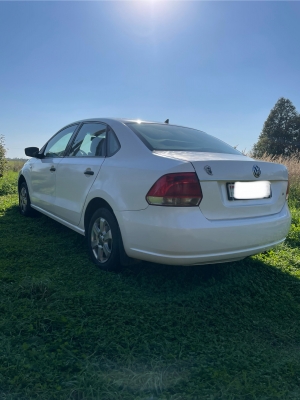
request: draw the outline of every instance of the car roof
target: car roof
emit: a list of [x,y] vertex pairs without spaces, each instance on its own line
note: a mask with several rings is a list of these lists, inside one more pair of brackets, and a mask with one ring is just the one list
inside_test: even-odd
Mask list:
[[91,118],[79,120],[68,124],[67,126],[84,122],[103,122],[109,124],[115,122],[124,123],[122,124],[131,123],[149,123],[166,125],[175,126],[192,129],[196,129],[194,128],[186,127],[181,125],[173,124],[167,124],[163,121],[153,121],[137,119],[119,118],[102,118],[96,117],[98,118]]
[[105,117],[101,118],[97,117],[98,118],[90,118],[79,120],[72,123],[79,123],[89,121],[100,121],[98,122],[104,121],[108,122],[109,121],[116,121],[126,123],[134,122],[153,123],[157,123],[164,124],[164,122],[160,121],[152,121],[137,119],[121,118],[117,118]]

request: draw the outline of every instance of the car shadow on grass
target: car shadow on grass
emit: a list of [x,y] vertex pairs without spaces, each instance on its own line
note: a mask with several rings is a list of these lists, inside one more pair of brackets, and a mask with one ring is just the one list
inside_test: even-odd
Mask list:
[[[251,257],[245,259],[237,262],[213,264],[184,266],[176,266],[152,263],[143,261],[135,265],[127,267],[121,267],[117,274],[129,282],[142,283],[147,277],[147,281],[163,286],[165,283],[175,284],[183,287],[188,286],[192,287],[202,285],[211,286],[229,280],[241,280],[243,276],[250,277],[251,274],[253,279],[258,280],[257,274],[264,272],[259,282],[270,273],[277,276],[281,275],[286,276],[280,268],[274,268],[268,260],[262,261]],[[46,243],[53,243],[53,241],[62,242],[72,254],[79,254],[85,257],[91,268],[97,271],[97,267],[88,259],[84,237],[61,224],[38,212],[34,214],[33,218],[27,218],[20,215],[18,206],[14,205],[7,209],[0,219],[0,228],[2,225],[3,236],[20,234],[20,240],[25,238],[27,234],[30,240],[45,238]],[[300,242],[298,237],[288,238],[286,242],[292,248],[298,249]],[[49,248],[49,258],[51,255],[53,248]],[[287,279],[294,279],[289,273]],[[99,273],[104,273],[100,269]]]

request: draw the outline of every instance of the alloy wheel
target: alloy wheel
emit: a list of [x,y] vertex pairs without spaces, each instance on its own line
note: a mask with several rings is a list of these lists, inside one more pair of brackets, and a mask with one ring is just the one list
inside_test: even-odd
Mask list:
[[110,226],[107,221],[107,220],[102,217],[95,219],[92,229],[91,234],[91,246],[94,256],[98,262],[103,263],[107,262],[111,255],[112,250],[113,242],[112,234]]
[[25,187],[23,186],[20,191],[19,197],[20,205],[20,206],[22,213],[25,213],[27,208],[28,203],[27,196],[27,191]]

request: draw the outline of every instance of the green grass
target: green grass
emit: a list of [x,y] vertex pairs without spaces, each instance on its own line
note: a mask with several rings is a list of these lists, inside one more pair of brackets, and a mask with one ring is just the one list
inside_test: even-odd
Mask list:
[[126,400],[183,399],[300,399],[300,216],[296,190],[291,201],[293,225],[286,243],[266,253],[235,263],[194,267],[178,267],[149,264],[145,263],[128,268],[117,274],[101,272],[88,259],[83,237],[44,216],[31,219],[22,217],[18,214],[16,193],[0,197],[0,399],[77,399]]

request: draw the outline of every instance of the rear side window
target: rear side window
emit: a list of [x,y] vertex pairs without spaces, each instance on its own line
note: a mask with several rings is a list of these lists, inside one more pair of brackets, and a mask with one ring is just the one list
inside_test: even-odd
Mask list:
[[70,149],[69,154],[70,157],[105,157],[106,153],[106,131],[107,125],[100,123],[84,123],[80,129]]
[[109,126],[108,129],[108,136],[107,141],[108,139],[107,152],[107,156],[109,157],[115,154],[120,148],[121,147],[119,142],[115,134]]
[[232,147],[218,139],[201,131],[189,128],[182,127],[164,124],[142,123],[127,123],[127,126],[131,128],[151,151],[157,150],[166,151],[182,151],[205,152],[236,154],[241,155],[241,153]]

